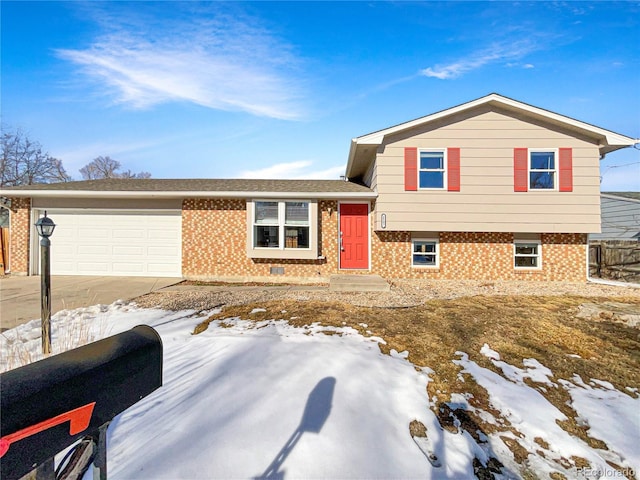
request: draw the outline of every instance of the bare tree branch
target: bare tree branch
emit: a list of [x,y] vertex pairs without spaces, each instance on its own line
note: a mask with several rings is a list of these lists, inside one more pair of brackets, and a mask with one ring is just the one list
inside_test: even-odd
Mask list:
[[1,138],[2,150],[0,161],[1,174],[0,181],[0,186],[12,186],[62,182],[70,181],[71,177],[66,172],[61,160],[51,157],[48,153],[43,152],[40,144],[31,140],[19,129],[14,132],[3,130]]
[[112,178],[135,179],[151,178],[151,174],[147,172],[134,173],[130,170],[119,172],[121,167],[121,163],[107,156],[99,156],[79,170],[84,180],[88,180]]
[[107,156],[99,156],[79,170],[83,179],[88,180],[111,178],[119,178],[116,172],[121,166],[119,162]]

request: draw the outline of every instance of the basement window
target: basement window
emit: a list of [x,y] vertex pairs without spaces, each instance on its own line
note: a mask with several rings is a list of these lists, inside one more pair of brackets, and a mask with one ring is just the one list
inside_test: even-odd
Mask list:
[[437,239],[412,239],[412,267],[428,267],[437,268],[439,265],[439,243]]
[[541,268],[541,245],[539,241],[516,241],[514,244],[514,265],[516,269],[537,269]]

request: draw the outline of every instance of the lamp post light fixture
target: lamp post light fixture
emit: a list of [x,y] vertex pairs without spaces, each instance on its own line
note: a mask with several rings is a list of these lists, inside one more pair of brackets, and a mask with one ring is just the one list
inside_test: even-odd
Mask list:
[[47,354],[51,353],[51,331],[50,327],[51,309],[50,257],[50,247],[51,243],[49,238],[53,233],[56,226],[52,219],[48,217],[45,210],[44,217],[38,219],[35,224],[36,229],[40,237],[41,255],[41,319],[42,341],[42,350],[43,354]]

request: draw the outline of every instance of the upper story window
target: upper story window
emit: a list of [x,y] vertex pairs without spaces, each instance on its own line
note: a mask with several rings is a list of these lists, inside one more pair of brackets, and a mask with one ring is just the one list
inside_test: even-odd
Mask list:
[[253,234],[253,248],[294,249],[308,249],[310,245],[310,210],[308,202],[270,201],[256,201],[254,209]]
[[451,147],[444,149],[424,149],[420,150],[416,147],[404,147],[404,191],[434,190],[457,192],[461,191],[461,156],[460,147]]
[[513,154],[514,164],[514,192],[526,192],[531,190],[544,191],[573,192],[573,148],[542,148],[532,149],[520,148],[514,148]]
[[445,150],[421,150],[419,153],[419,169],[418,176],[420,189],[445,189],[446,162]]
[[543,151],[531,150],[529,153],[529,190],[541,189],[552,190],[556,188],[557,166],[556,155],[555,151]]

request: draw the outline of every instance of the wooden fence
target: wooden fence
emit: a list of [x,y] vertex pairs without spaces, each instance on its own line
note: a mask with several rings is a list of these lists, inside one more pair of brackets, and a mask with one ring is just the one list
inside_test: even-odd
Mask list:
[[636,241],[616,241],[603,240],[590,242],[589,247],[589,272],[591,277],[601,278],[633,283],[640,283],[640,242]]

